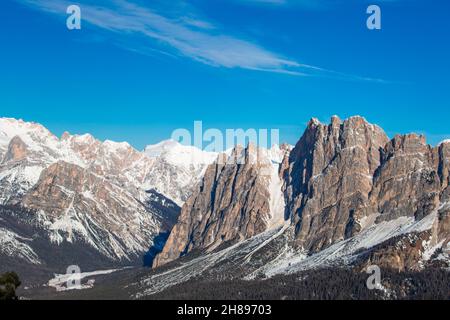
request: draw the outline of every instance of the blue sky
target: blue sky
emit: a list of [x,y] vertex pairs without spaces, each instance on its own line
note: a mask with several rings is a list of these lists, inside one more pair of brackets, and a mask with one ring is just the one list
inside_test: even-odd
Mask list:
[[[303,132],[305,124],[312,116],[326,122],[335,114],[343,118],[358,114],[383,127],[390,136],[399,133],[416,132],[425,133],[433,144],[450,137],[450,60],[450,2],[443,0],[430,1],[414,0],[367,1],[361,0],[228,0],[154,1],[124,0],[109,1],[7,0],[0,3],[0,116],[14,117],[42,123],[58,135],[67,130],[73,133],[89,132],[101,139],[128,141],[138,148],[168,138],[175,128],[192,128],[194,120],[202,120],[204,128],[280,128],[281,140],[294,144]],[[382,31],[371,31],[366,28],[366,9],[369,4],[378,4],[382,11]],[[81,8],[82,29],[70,31],[66,28],[66,6],[77,3]]]

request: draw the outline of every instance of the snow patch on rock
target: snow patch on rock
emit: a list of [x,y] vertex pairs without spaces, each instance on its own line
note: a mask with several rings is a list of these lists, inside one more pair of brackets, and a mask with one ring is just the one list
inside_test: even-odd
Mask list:
[[34,240],[28,238],[22,237],[13,232],[6,229],[0,227],[0,253],[12,257],[16,257],[26,261],[33,264],[42,264],[38,256],[33,250],[26,242],[31,242]]

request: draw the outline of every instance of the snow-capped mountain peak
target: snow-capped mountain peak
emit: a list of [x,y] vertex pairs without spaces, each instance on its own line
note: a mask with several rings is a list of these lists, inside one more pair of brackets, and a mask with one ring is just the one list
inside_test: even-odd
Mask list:
[[172,139],[168,139],[170,140],[164,140],[158,143],[151,145],[146,146],[144,150],[144,152],[148,157],[155,158],[160,156],[164,153],[182,144]]
[[[75,135],[66,132],[59,138],[41,125],[20,120],[1,118],[0,123],[0,205],[18,204],[27,210],[35,212],[30,218],[49,238],[50,243],[62,244],[79,242],[88,245],[91,249],[112,260],[131,259],[145,252],[152,244],[152,240],[160,231],[162,224],[159,217],[162,212],[156,212],[147,205],[148,200],[146,181],[151,175],[151,167],[155,161],[125,142],[101,141],[89,134]],[[159,211],[165,210],[161,205]]]
[[181,206],[188,197],[190,196],[203,175],[208,165],[214,162],[218,155],[217,153],[204,151],[192,146],[183,145],[174,140],[166,140],[156,144],[147,146],[144,151],[146,156],[154,161],[146,180],[144,188],[153,189],[163,194],[174,201]]
[[147,146],[144,152],[148,157],[153,158],[163,157],[167,161],[175,165],[183,166],[185,167],[203,165],[209,165],[217,158],[218,154],[217,152],[212,152],[204,151],[194,146],[184,145],[174,140],[170,139],[171,140],[165,140],[159,143],[152,145]]

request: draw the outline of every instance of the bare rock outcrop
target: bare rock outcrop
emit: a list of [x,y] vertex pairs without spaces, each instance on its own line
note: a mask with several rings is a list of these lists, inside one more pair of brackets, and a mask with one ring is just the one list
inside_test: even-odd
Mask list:
[[11,140],[8,146],[8,149],[4,157],[2,162],[5,163],[12,161],[14,162],[22,160],[27,156],[27,146],[22,140],[19,136],[14,136]]
[[357,265],[364,269],[371,265],[376,265],[381,268],[394,270],[398,272],[411,271],[420,271],[426,261],[424,261],[424,252],[426,252],[427,248],[426,246],[430,240],[431,235],[431,231],[429,230],[421,233],[414,233],[393,238],[371,249],[367,254],[363,254],[359,259]]
[[[213,164],[208,166],[199,184],[189,179],[194,171],[196,179],[204,173],[203,168],[188,168],[182,155],[191,154],[183,152],[166,155],[167,159],[179,161],[185,170],[171,172],[171,161],[160,161],[141,154],[125,143],[99,142],[89,135],[77,136],[64,135],[56,144],[52,153],[17,137],[11,141],[2,166],[15,166],[17,161],[39,163],[42,154],[48,154],[48,159],[53,159],[53,154],[68,153],[61,159],[68,159],[45,166],[37,183],[24,185],[24,190],[29,190],[22,201],[23,205],[38,212],[38,216],[49,231],[52,242],[83,240],[105,255],[114,259],[129,259],[147,250],[160,225],[152,219],[143,203],[147,197],[136,186],[145,184],[149,177],[157,177],[156,185],[170,187],[172,181],[185,181],[191,195],[185,202],[180,215],[162,250],[153,261],[153,267],[160,266],[194,251],[210,251],[251,238],[268,230],[288,234],[286,246],[295,253],[312,255],[346,239],[349,246],[378,227],[382,231],[385,224],[401,227],[405,221],[428,227],[413,229],[404,228],[394,236],[387,234],[361,248],[365,254],[364,262],[398,270],[419,270],[432,261],[450,261],[447,254],[450,236],[450,143],[444,142],[435,147],[428,145],[423,136],[415,134],[399,135],[390,140],[382,129],[359,116],[343,120],[333,116],[329,125],[312,119],[294,149],[287,146],[263,151],[251,145],[247,148],[235,148],[231,154],[223,155]],[[10,176],[21,177],[14,170]],[[176,178],[167,180],[164,175]],[[282,226],[287,228],[272,230]]]
[[151,246],[154,235],[158,233],[159,225],[151,214],[146,211],[146,207],[131,194],[108,180],[90,171],[73,164],[60,161],[43,170],[37,184],[27,193],[22,202],[24,207],[38,211],[38,222],[49,230],[50,238],[53,242],[60,243],[64,241],[70,242],[81,241],[89,244],[108,257],[119,260],[129,260],[136,257],[146,251]]
[[376,174],[374,180],[374,185],[371,195],[371,201],[375,212],[379,212],[382,215],[378,218],[388,220],[401,216],[416,216],[417,220],[430,213],[438,206],[441,187],[441,182],[438,173],[438,163],[439,159],[436,155],[436,150],[426,144],[425,137],[414,134],[411,134],[402,136],[398,135],[391,140],[382,151],[381,165]]
[[440,209],[438,212],[438,216],[437,237],[437,242],[441,242],[442,240],[442,248],[449,248],[450,250],[450,205]]
[[[269,227],[273,214],[271,210],[271,198],[270,187],[272,179],[278,179],[278,164],[274,168],[269,158],[252,145],[245,149],[239,147],[235,148],[229,157],[221,155],[215,163],[209,166],[196,192],[187,200],[182,209],[178,222],[173,229],[162,251],[154,261],[153,266],[157,267],[173,260],[195,249],[207,249],[211,250],[226,242],[230,243],[247,239],[264,231]],[[284,205],[281,214],[281,221],[284,216]],[[281,195],[281,182],[278,187]]]
[[[450,142],[444,142],[435,148],[427,144],[424,136],[415,134],[399,135],[390,140],[382,129],[358,116],[342,121],[334,115],[330,124],[323,124],[314,118],[309,122],[305,131],[293,150],[280,160],[278,175],[282,182],[285,218],[290,222],[289,233],[293,232],[292,243],[295,250],[311,254],[318,252],[340,241],[351,238],[381,223],[396,220],[432,223],[432,229],[419,231],[419,239],[408,238],[408,232],[399,239],[399,243],[385,244],[373,251],[368,260],[400,270],[419,270],[435,250],[448,247],[449,238],[450,162]],[[270,212],[270,194],[267,182],[261,179],[259,166],[234,164],[225,166],[215,164],[209,167],[198,192],[186,202],[181,215],[162,252],[157,258],[154,265],[158,266],[173,260],[195,249],[211,249],[227,241],[234,242],[249,238],[267,229]]]
[[441,198],[442,202],[450,201],[450,140],[442,143],[436,148],[439,160],[438,167],[437,168],[441,183],[441,191],[442,189]]
[[285,178],[285,190],[287,206],[296,229],[297,239],[297,245],[306,250],[318,251],[357,232],[359,227],[356,221],[364,215],[370,192],[373,186],[373,176],[380,164],[381,158],[380,150],[388,142],[388,138],[382,129],[369,123],[361,117],[353,117],[343,121],[336,117],[332,117],[330,125],[323,124],[314,119],[310,121],[304,134],[291,153],[288,166],[283,174]]

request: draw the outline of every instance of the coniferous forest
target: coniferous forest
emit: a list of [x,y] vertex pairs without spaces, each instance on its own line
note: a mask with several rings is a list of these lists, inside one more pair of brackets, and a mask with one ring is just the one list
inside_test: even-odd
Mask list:
[[382,270],[382,290],[368,290],[366,283],[368,275],[364,273],[356,272],[349,269],[334,268],[330,269],[313,270],[289,275],[282,275],[267,279],[257,279],[248,281],[240,280],[231,280],[218,282],[214,281],[203,281],[194,279],[182,284],[169,288],[164,291],[149,297],[151,299],[196,299],[200,300],[207,299],[220,300],[224,299],[237,300],[337,300],[356,300],[407,299],[426,300],[437,299],[446,300],[450,299],[450,281],[449,272],[441,269],[430,269],[420,272],[398,272],[390,270]]

